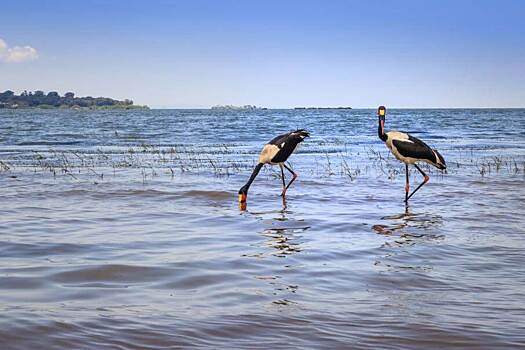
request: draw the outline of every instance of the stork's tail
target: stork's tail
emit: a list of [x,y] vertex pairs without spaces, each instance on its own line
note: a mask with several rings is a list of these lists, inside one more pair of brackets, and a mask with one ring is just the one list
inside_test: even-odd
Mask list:
[[436,157],[436,161],[434,165],[439,169],[441,170],[445,170],[446,168],[446,163],[444,159],[440,153],[435,149],[433,149],[434,154],[435,152]]

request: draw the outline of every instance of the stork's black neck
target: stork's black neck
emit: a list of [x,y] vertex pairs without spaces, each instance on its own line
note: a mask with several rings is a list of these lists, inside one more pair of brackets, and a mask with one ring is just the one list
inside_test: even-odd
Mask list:
[[380,139],[384,142],[386,142],[388,138],[384,131],[384,127],[385,119],[383,115],[383,117],[379,116],[378,119],[378,135]]
[[264,164],[262,163],[258,163],[254,169],[247,183],[239,190],[239,194],[247,194],[248,190],[258,174]]

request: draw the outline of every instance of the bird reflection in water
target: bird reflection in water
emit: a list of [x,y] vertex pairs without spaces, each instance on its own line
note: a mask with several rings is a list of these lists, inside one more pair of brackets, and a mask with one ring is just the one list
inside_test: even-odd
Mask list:
[[270,229],[267,229],[262,232],[262,235],[268,238],[265,243],[265,246],[275,249],[271,254],[275,256],[281,257],[302,251],[300,244],[297,239],[298,238],[295,233],[298,231],[301,232],[308,228],[298,228],[294,229],[286,228],[274,228]]
[[[263,221],[268,227],[263,230],[259,233],[265,239],[256,245],[264,249],[260,252],[249,256],[252,257],[261,258],[278,257],[274,262],[282,261],[282,265],[278,263],[279,268],[293,269],[298,267],[293,262],[283,258],[289,257],[302,251],[302,237],[301,233],[309,229],[311,226],[305,226],[303,220],[297,220],[293,218],[294,212],[290,211],[286,204],[286,200],[283,199],[283,205],[281,210],[255,213],[251,213]],[[289,306],[298,304],[292,300],[300,287],[289,281],[285,281],[282,276],[275,274],[259,275],[255,276],[256,279],[266,282],[266,286],[270,287],[271,291],[264,289],[259,292],[264,294],[271,293],[272,297],[272,305],[281,306]]]
[[423,212],[419,213],[411,212],[407,204],[404,212],[400,214],[382,217],[381,220],[387,221],[387,224],[376,224],[371,227],[376,233],[394,238],[391,240],[386,240],[380,247],[384,254],[380,254],[373,264],[378,267],[382,267],[391,272],[402,271],[407,269],[428,270],[433,269],[426,262],[421,260],[417,255],[413,256],[412,249],[398,249],[404,247],[410,247],[427,242],[435,242],[443,239],[444,237],[440,230],[443,224],[443,220],[441,216]]
[[443,235],[437,232],[439,228],[443,225],[443,220],[441,216],[425,212],[417,213],[412,212],[407,204],[405,205],[405,209],[403,213],[382,217],[381,220],[387,221],[387,224],[377,224],[372,226],[372,229],[378,234],[397,237],[394,241],[397,245],[415,244],[418,239],[442,239]]
[[[262,244],[263,246],[273,248],[268,252],[266,248],[265,251],[254,255],[259,257],[263,257],[267,255],[282,257],[302,251],[301,244],[301,235],[299,234],[310,228],[309,226],[299,225],[297,224],[303,224],[302,220],[296,220],[290,217],[294,213],[288,209],[285,198],[283,200],[283,204],[281,210],[264,212],[254,212],[250,213],[272,226],[264,229],[260,234],[266,238]],[[272,215],[270,219],[267,219],[268,215]]]

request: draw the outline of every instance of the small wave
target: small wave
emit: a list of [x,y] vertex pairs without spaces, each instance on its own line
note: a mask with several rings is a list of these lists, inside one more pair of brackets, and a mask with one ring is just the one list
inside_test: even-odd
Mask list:
[[0,284],[2,287],[2,289],[12,290],[15,289],[35,289],[40,288],[46,286],[47,282],[42,278],[38,277],[16,276],[8,276],[4,277],[0,277]]
[[168,268],[164,268],[149,266],[139,266],[112,264],[107,265],[98,265],[72,269],[57,273],[51,276],[51,280],[62,283],[79,283],[108,282],[113,284],[118,283],[123,283],[144,282],[156,280],[160,278],[168,276],[175,272]]
[[195,190],[192,190],[188,191],[182,192],[182,196],[185,197],[193,197],[210,199],[215,200],[223,200],[230,199],[234,196],[231,192],[223,191],[215,191]]
[[75,145],[80,144],[83,142],[81,141],[70,141],[64,142],[52,141],[46,142],[48,141],[33,141],[35,142],[29,141],[24,141],[26,142],[20,142],[15,144],[18,146],[44,146],[69,145]]
[[124,189],[123,190],[107,192],[96,192],[95,197],[107,198],[108,197],[127,197],[129,196],[134,197],[134,196],[150,198],[152,197],[156,197],[174,195],[174,192],[163,191],[151,189],[132,190]]
[[4,241],[0,241],[0,254],[3,258],[8,257],[29,257],[50,256],[58,254],[77,254],[89,251],[89,245],[85,245],[68,243],[23,243]]

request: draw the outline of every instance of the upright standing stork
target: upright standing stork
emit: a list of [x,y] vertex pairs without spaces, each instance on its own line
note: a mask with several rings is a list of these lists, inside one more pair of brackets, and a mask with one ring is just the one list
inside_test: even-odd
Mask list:
[[[299,129],[278,136],[273,139],[263,147],[263,149],[260,154],[258,163],[255,167],[248,181],[239,191],[239,205],[242,210],[246,209],[247,196],[249,188],[261,169],[266,164],[274,165],[279,164],[281,171],[283,189],[281,195],[284,199],[288,189],[298,176],[297,174],[284,163],[294,151],[298,144],[302,142],[304,138],[309,137],[309,133],[303,129]],[[285,168],[292,174],[292,178],[288,184],[285,183],[284,168]]]
[[[397,159],[405,164],[406,172],[405,203],[425,184],[429,181],[429,176],[415,163],[421,161],[426,162],[441,170],[446,170],[446,163],[444,159],[438,151],[430,147],[425,143],[419,139],[409,134],[397,131],[390,131],[385,133],[384,128],[386,113],[386,107],[380,106],[377,113],[379,118],[378,133],[380,139],[386,143],[386,145]],[[424,179],[422,183],[409,195],[410,186],[409,183],[409,172],[408,165],[413,164],[416,169],[423,175]]]

